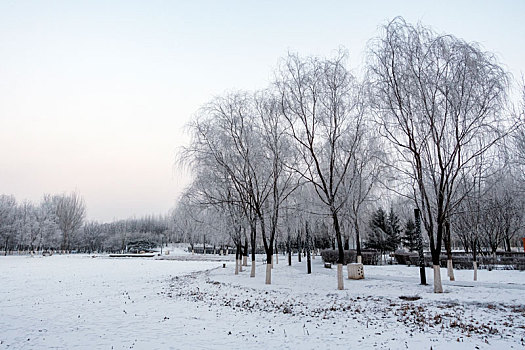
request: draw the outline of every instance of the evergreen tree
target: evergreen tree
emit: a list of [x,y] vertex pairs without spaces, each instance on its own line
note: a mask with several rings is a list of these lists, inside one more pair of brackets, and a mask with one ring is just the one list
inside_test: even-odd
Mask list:
[[402,243],[405,248],[409,251],[417,251],[418,247],[418,240],[415,223],[412,219],[408,219],[405,225],[404,232],[404,234],[402,238]]
[[387,214],[382,208],[378,208],[372,215],[372,217],[369,223],[370,232],[367,243],[365,244],[367,248],[376,249],[382,252],[386,251],[387,233],[388,228],[387,218]]
[[399,218],[391,206],[390,212],[387,218],[387,225],[385,233],[387,234],[385,251],[395,251],[399,247],[401,240],[401,229],[400,222]]

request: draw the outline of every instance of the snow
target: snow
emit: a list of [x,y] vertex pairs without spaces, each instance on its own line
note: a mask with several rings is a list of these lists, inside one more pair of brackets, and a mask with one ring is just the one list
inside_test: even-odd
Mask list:
[[[256,278],[249,278],[249,268],[234,276],[234,261],[218,260],[217,256],[198,256],[175,250],[170,252],[170,260],[147,258],[109,258],[105,256],[71,255],[44,257],[0,257],[0,349],[198,349],[265,348],[296,349],[346,349],[351,348],[410,349],[525,348],[525,272],[479,270],[479,282],[472,282],[472,270],[455,270],[456,282],[446,281],[446,270],[442,269],[444,294],[433,294],[431,285],[419,286],[419,268],[403,266],[365,266],[365,280],[345,280],[345,290],[337,291],[336,269],[325,269],[320,258],[312,260],[313,273],[307,276],[305,262],[298,263],[296,256],[291,267],[282,256],[272,272],[272,285],[264,285],[264,266],[258,258]],[[414,301],[401,300],[399,296],[420,297]],[[432,270],[427,268],[427,281],[432,281]],[[187,260],[198,258],[209,261]]]

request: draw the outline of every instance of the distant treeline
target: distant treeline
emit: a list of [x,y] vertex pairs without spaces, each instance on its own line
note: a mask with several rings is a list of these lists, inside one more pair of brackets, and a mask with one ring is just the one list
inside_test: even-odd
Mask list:
[[95,221],[85,222],[85,216],[86,208],[83,199],[76,193],[57,195],[45,195],[39,203],[26,202],[18,203],[15,197],[10,195],[0,195],[0,234],[1,244],[0,249],[5,254],[12,251],[35,251],[50,250],[70,252],[106,252],[125,251],[128,243],[139,240],[152,242],[158,245],[174,239],[173,232],[170,228],[168,216],[148,216],[115,221],[108,223],[100,223]]

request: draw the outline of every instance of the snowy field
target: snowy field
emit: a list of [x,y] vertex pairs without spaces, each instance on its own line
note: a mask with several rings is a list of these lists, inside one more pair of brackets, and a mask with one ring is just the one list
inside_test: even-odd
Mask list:
[[[100,256],[95,258],[85,255],[55,256],[49,257],[0,257],[0,349],[264,349],[268,348],[289,349],[519,349],[525,349],[525,272],[479,270],[479,282],[471,282],[473,271],[455,271],[457,282],[446,282],[446,270],[442,270],[445,293],[438,295],[432,293],[432,286],[419,286],[418,268],[402,266],[365,266],[366,279],[358,281],[345,280],[345,291],[336,291],[335,269],[325,269],[319,257],[313,260],[313,275],[307,275],[305,263],[298,263],[296,256],[290,268],[282,256],[273,271],[271,287],[264,284],[264,265],[258,263],[257,277],[249,278],[249,268],[234,276],[234,263],[230,261],[222,268],[223,261],[184,261],[182,254],[178,260],[156,260],[152,258],[111,258]],[[432,271],[427,269],[427,280],[432,282]],[[419,300],[404,300],[399,297],[415,297]]]

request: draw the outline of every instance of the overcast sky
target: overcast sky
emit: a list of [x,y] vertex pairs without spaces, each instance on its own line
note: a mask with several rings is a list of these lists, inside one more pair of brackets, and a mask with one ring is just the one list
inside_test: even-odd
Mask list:
[[168,212],[189,180],[175,165],[175,156],[178,148],[189,140],[183,127],[200,106],[215,96],[230,90],[263,88],[270,81],[277,63],[288,51],[329,56],[342,45],[350,52],[350,65],[356,69],[363,64],[366,42],[378,33],[378,26],[398,15],[410,22],[421,22],[441,32],[451,33],[468,41],[479,41],[486,50],[495,52],[509,71],[519,78],[523,71],[525,32],[525,1],[196,1],[46,1],[0,0],[0,194],[14,194],[18,200],[38,201],[44,193],[62,193],[76,190],[86,199],[88,218],[102,221]]

